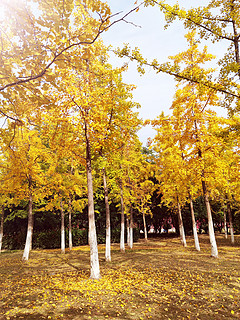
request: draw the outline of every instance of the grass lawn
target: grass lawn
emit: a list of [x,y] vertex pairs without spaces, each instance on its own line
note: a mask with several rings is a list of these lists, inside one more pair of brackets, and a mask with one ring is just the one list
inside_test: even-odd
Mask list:
[[1,286],[0,313],[0,319],[67,319],[71,320],[86,319],[127,319],[131,320],[148,319],[200,319],[204,320],[220,319],[240,319],[240,236],[236,236],[236,244],[232,246],[229,239],[225,240],[223,235],[218,235],[217,240],[219,252],[219,259],[210,258],[210,245],[207,235],[200,235],[201,252],[196,253],[192,237],[187,238],[188,247],[183,249],[178,238],[167,238],[135,243],[133,250],[128,250],[124,253],[119,253],[119,245],[112,245],[112,263],[104,263],[104,246],[99,245],[99,253],[102,279],[98,281],[89,280],[89,250],[87,246],[74,248],[71,252],[67,251],[65,255],[58,250],[33,250],[30,255],[30,260],[24,264],[21,260],[22,252],[4,252],[0,254],[0,282]]

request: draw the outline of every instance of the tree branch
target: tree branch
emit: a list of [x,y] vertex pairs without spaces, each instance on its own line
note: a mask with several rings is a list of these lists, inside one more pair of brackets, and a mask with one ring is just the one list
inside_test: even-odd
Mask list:
[[[222,35],[215,32],[210,28],[204,25],[203,25],[187,16],[187,15],[183,18],[181,18],[179,14],[173,11],[171,12],[167,9],[168,8],[161,3],[159,3],[155,0],[153,0],[151,1],[160,7],[167,12],[174,16],[179,18],[180,19],[184,19],[190,22],[203,29],[204,29],[214,35],[222,39],[228,40],[229,41],[233,41],[233,38]],[[206,17],[203,17],[203,19],[206,19]]]
[[233,92],[227,90],[226,88],[219,84],[213,82],[209,80],[209,81],[204,80],[200,81],[199,79],[187,77],[186,75],[172,71],[171,68],[167,69],[165,65],[158,65],[154,62],[150,63],[145,60],[141,61],[135,56],[128,53],[120,53],[115,50],[116,51],[112,51],[121,57],[123,56],[128,57],[131,61],[135,60],[136,61],[142,66],[142,65],[149,66],[154,69],[157,73],[161,72],[166,73],[175,77],[178,79],[186,80],[195,83],[201,84],[209,88],[231,96],[239,99],[240,97],[239,95]]
[[120,13],[111,15],[104,20],[101,19],[101,22],[98,28],[98,32],[97,33],[93,39],[89,41],[80,41],[72,44],[68,46],[63,49],[58,53],[55,53],[54,57],[53,58],[46,66],[42,71],[35,75],[28,77],[24,79],[19,79],[13,82],[12,82],[0,87],[0,91],[2,91],[6,89],[7,88],[12,87],[35,80],[44,76],[47,71],[56,61],[63,53],[69,50],[74,47],[82,45],[90,45],[94,43],[100,36],[102,33],[106,31],[115,24],[121,21],[122,21],[126,22],[125,18],[127,17],[133,12],[139,9],[140,6],[143,5],[143,1],[141,4],[132,9],[122,17],[114,21],[105,27],[104,25],[113,17]]

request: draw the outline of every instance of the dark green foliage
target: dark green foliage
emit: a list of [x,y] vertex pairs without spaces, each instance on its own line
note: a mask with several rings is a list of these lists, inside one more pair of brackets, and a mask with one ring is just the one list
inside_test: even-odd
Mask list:
[[[59,212],[43,211],[36,211],[34,215],[33,249],[39,248],[46,249],[53,249],[60,248],[61,244],[60,217]],[[27,217],[23,218],[13,213],[17,210],[23,212],[25,209],[27,216],[27,207],[22,208],[18,207],[16,208],[12,208],[10,213],[7,209],[6,214],[7,216],[11,214],[11,219],[5,219],[4,230],[3,249],[13,250],[14,249],[23,249],[25,244],[27,225]],[[88,245],[88,225],[87,206],[82,213],[78,212],[73,213],[72,222],[72,232],[73,246]],[[106,234],[105,233],[105,205],[103,199],[99,199],[95,205],[96,207],[96,216],[97,238],[99,244],[105,243]],[[120,217],[115,204],[111,204],[110,208],[111,212],[111,224],[112,230],[111,239],[112,243],[118,243],[120,240]],[[66,213],[65,217],[66,243],[66,247],[68,247],[68,216]],[[139,240],[139,230],[135,228],[134,231],[134,241]]]
[[[88,231],[87,229],[83,229],[73,228],[72,230],[72,234],[73,246],[77,246],[86,245],[88,244]],[[69,236],[69,232],[67,228],[66,233],[66,247],[68,247]],[[58,248],[60,246],[59,244]],[[59,232],[60,234],[60,229]]]
[[44,249],[52,249],[59,248],[60,246],[61,236],[59,228],[54,230],[51,230],[36,232],[33,233],[33,249],[39,248]]
[[16,231],[18,232],[8,233],[4,233],[3,239],[3,243],[2,248],[4,249],[11,250],[24,249],[25,242],[26,238],[26,232],[20,231]]
[[236,234],[240,234],[240,213],[238,210],[238,213],[237,211],[233,217],[234,218],[233,223],[234,227],[234,231]]

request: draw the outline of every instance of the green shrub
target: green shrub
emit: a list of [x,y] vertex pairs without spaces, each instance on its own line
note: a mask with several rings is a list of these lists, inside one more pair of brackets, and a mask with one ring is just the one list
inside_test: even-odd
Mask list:
[[61,235],[60,230],[54,229],[56,230],[50,230],[38,232],[33,232],[33,248],[52,249],[60,248],[61,242]]
[[24,232],[18,231],[20,232],[16,232],[8,234],[4,234],[3,239],[3,243],[2,245],[3,249],[8,250],[19,250],[24,249],[26,237],[26,235]]
[[[87,229],[83,229],[73,228],[72,231],[73,246],[87,245],[88,243],[88,231]],[[66,238],[68,242],[68,229],[66,233]]]

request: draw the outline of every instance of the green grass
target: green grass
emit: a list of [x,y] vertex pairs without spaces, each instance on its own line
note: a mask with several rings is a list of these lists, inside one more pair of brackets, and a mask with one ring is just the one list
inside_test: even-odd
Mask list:
[[195,252],[193,238],[187,238],[188,247],[183,249],[178,238],[152,240],[146,243],[142,241],[134,245],[134,250],[128,250],[124,253],[120,253],[118,245],[112,245],[112,262],[107,264],[104,260],[104,246],[99,246],[99,253],[102,278],[98,281],[89,280],[89,250],[87,246],[74,248],[71,252],[67,251],[65,255],[58,250],[32,250],[29,262],[21,262],[22,252],[0,253],[1,292],[0,307],[0,319],[67,319],[71,320],[94,319],[125,319],[129,320],[148,319],[200,319],[204,320],[217,319],[240,319],[240,236],[236,236],[236,244],[232,246],[229,239],[225,240],[223,235],[218,235],[217,240],[219,252],[219,259],[210,258],[210,245],[207,235],[200,235],[201,252]]

